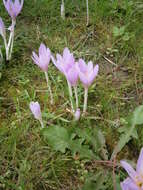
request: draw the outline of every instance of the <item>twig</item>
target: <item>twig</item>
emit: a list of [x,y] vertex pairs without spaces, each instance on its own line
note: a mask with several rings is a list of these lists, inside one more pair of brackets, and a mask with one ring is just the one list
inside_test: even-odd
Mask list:
[[103,56],[104,59],[110,63],[115,66],[119,66],[118,65],[109,59],[107,57]]
[[88,27],[89,23],[89,9],[88,0],[86,0],[86,4],[87,12],[87,22],[86,24]]

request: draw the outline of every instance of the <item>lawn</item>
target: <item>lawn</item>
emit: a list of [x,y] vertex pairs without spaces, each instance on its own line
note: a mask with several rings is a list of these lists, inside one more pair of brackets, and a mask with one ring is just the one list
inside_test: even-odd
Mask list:
[[[10,61],[5,61],[5,51],[2,38],[0,38],[0,42],[4,59],[0,64],[0,190],[112,190],[121,190],[120,184],[127,176],[127,174],[120,164],[120,160],[128,160],[134,166],[138,158],[140,150],[143,146],[143,75],[143,0],[89,0],[89,26],[86,25],[86,2],[83,0],[65,0],[65,20],[61,19],[60,12],[61,0],[25,0],[23,8],[17,20],[12,58]],[[92,60],[94,65],[99,64],[99,72],[94,83],[90,86],[88,94],[88,105],[87,112],[83,115],[81,114],[80,120],[75,121],[71,112],[67,83],[65,78],[58,70],[51,61],[49,65],[48,73],[55,104],[51,105],[49,92],[47,88],[45,77],[43,73],[34,63],[31,57],[34,50],[36,54],[41,43],[47,44],[54,56],[57,53],[62,53],[64,48],[68,47],[73,54],[76,60],[82,58],[87,62]],[[30,101],[38,101],[41,107],[42,115],[45,128],[41,128],[40,124],[33,116],[29,108]],[[4,6],[2,1],[0,1],[0,14],[7,27],[11,24],[11,20]],[[84,95],[83,86],[79,83],[78,88],[79,102],[79,106],[82,112],[83,107]]]

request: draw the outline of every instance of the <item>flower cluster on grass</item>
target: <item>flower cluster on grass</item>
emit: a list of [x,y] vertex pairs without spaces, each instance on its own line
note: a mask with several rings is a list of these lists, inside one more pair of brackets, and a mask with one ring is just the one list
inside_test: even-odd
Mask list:
[[[77,62],[74,57],[74,56],[67,47],[63,49],[63,53],[62,55],[58,53],[56,54],[56,58],[53,56],[49,48],[48,48],[42,43],[40,46],[39,51],[39,55],[37,55],[34,51],[32,54],[32,58],[34,62],[45,74],[46,79],[47,83],[47,86],[49,90],[51,100],[51,104],[53,104],[53,95],[50,84],[49,85],[48,72],[48,67],[51,59],[56,68],[66,77],[68,87],[72,113],[74,115],[75,119],[75,120],[79,120],[80,116],[80,111],[79,104],[77,87],[79,78],[84,88],[85,93],[84,94],[84,100],[83,113],[86,113],[87,109],[88,92],[88,88],[91,86],[95,79],[98,74],[99,68],[98,64],[94,66],[92,61],[89,61],[87,65],[83,59],[79,59]],[[73,99],[73,90],[74,90],[76,102],[76,108],[74,108]]]
[[[33,50],[32,55],[32,59],[37,66],[44,72],[48,89],[50,96],[50,101],[51,105],[54,104],[54,99],[49,79],[48,72],[50,61],[52,61],[53,65],[65,76],[67,83],[68,88],[71,107],[71,111],[76,121],[80,120],[81,112],[79,102],[78,87],[79,79],[84,89],[84,97],[83,110],[83,114],[85,114],[87,110],[88,94],[88,90],[95,80],[98,74],[99,70],[99,66],[97,63],[95,66],[91,60],[87,63],[81,58],[77,61],[74,56],[67,47],[64,49],[62,54],[57,53],[55,57],[50,50],[45,44],[41,43],[38,54],[36,54]],[[5,24],[0,16],[0,35],[2,36],[4,43],[6,54],[6,60],[10,60],[12,54],[14,39],[14,33],[16,22],[16,18],[21,11],[23,6],[24,0],[3,0],[4,5],[10,17],[11,17],[12,23],[7,29],[11,32],[7,41],[6,29]],[[121,181],[121,186],[122,190],[143,190],[143,149],[142,147],[137,163],[136,170],[133,169],[132,166],[125,161],[120,161],[121,165],[127,172],[129,176],[122,183]],[[42,118],[42,114],[39,102],[35,102],[31,101],[29,107],[35,118],[40,122],[42,128],[44,128],[44,124]],[[64,20],[65,17],[64,0],[62,0],[61,9],[61,15]],[[87,26],[89,23],[88,0],[86,0],[87,10]],[[0,54],[1,60],[3,57],[0,45]],[[74,96],[75,98],[75,105],[74,102]]]
[[7,42],[6,29],[6,28],[3,21],[1,17],[0,18],[0,35],[2,36],[4,43],[6,54],[6,59],[7,61],[11,59],[11,57],[13,49],[14,37],[14,33],[16,22],[16,18],[19,14],[21,11],[23,6],[24,0],[3,0],[4,5],[8,13],[12,20],[12,24],[8,27],[8,29],[10,32],[9,38]]

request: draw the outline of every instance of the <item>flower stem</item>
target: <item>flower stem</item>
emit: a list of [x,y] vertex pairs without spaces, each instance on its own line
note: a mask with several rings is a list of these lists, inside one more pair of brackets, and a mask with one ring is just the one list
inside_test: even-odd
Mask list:
[[84,98],[84,102],[83,113],[85,113],[87,109],[87,105],[88,95],[88,88],[85,88]]
[[42,120],[39,120],[42,128],[44,128],[44,125]]
[[13,33],[11,43],[9,55],[9,61],[11,58],[13,48],[14,38],[14,30]]
[[65,17],[65,9],[64,0],[62,0],[61,7],[61,17],[64,21]]
[[48,73],[46,72],[44,72],[45,74],[47,85],[47,86],[49,90],[51,100],[50,101],[52,105],[54,101],[53,100],[53,96],[52,92],[51,87],[49,84],[49,82]]
[[86,24],[88,27],[89,23],[89,7],[88,0],[86,0],[87,13],[87,22]]
[[76,108],[78,108],[79,104],[78,99],[77,86],[76,87],[75,85],[74,90],[76,101]]
[[1,46],[0,48],[0,65],[3,61],[3,55],[1,50]]
[[72,100],[73,100],[73,96],[71,84],[68,82],[68,81],[67,79],[68,86],[70,99],[72,111],[74,114],[74,108]]
[[10,60],[11,58],[12,51],[13,49],[14,35],[14,29],[16,22],[16,21],[12,19],[12,23],[11,28],[10,35],[8,43],[6,47],[6,60]]

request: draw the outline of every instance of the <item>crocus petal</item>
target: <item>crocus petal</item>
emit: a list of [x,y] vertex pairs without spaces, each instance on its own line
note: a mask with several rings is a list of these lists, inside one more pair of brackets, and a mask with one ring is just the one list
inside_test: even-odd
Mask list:
[[87,65],[87,69],[89,73],[90,72],[93,70],[93,62],[91,61],[89,61]]
[[80,80],[82,83],[84,87],[88,88],[89,84],[90,85],[87,79],[86,75],[81,72],[78,72],[78,73]]
[[24,0],[21,0],[21,3],[19,0],[15,0],[15,4],[16,16],[21,12],[23,6]]
[[137,173],[138,173],[143,176],[143,147],[140,152],[140,153],[137,163],[136,169]]
[[0,33],[2,36],[4,38],[6,34],[5,27],[5,26],[1,17],[0,18]]
[[70,52],[68,48],[66,48],[68,47],[64,48],[63,53],[63,57],[64,59],[68,59],[70,55]]
[[45,44],[41,43],[39,49],[39,55],[42,54],[46,54],[46,48]]
[[88,75],[88,81],[90,85],[92,84],[95,79],[97,75],[99,70],[99,66],[97,65],[96,65],[93,70],[94,71],[91,71]]
[[13,0],[15,1],[9,0],[3,0],[4,5],[9,15],[10,15],[12,19],[15,19],[19,13],[20,13],[23,6],[24,0]]
[[72,86],[76,86],[77,84],[78,78],[78,74],[75,64],[73,67],[69,69],[69,70],[66,74],[67,79],[70,83]]
[[132,168],[132,166],[125,161],[122,161],[120,162],[122,167],[126,170],[129,176],[134,180],[135,180],[137,176],[138,176],[136,171]]
[[56,58],[55,60],[54,56],[51,56],[51,59],[54,65],[63,73],[63,69],[62,66],[58,60],[56,62]]
[[61,55],[60,54],[56,54],[56,57],[59,62],[63,62],[63,59]]
[[122,183],[121,181],[121,186],[122,190],[139,190],[139,188],[134,182],[131,178],[127,177],[129,178],[125,179]]
[[75,62],[74,57],[73,55],[67,47],[66,47],[63,52],[63,58],[65,63],[66,61],[66,65],[71,65],[71,67],[74,63]]
[[81,72],[86,73],[87,71],[87,66],[84,60],[83,59],[79,59],[78,64],[79,68]]
[[39,66],[40,65],[39,62],[39,58],[35,52],[32,52],[32,60],[33,60],[35,64]]

